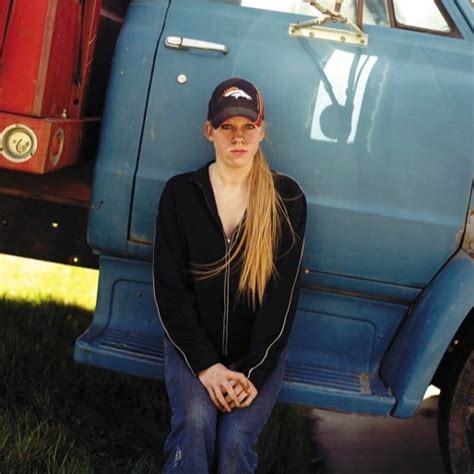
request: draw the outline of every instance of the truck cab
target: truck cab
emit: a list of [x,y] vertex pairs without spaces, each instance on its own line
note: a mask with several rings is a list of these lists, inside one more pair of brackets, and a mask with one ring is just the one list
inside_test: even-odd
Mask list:
[[264,147],[272,168],[295,178],[307,194],[308,214],[300,300],[289,344],[290,356],[280,399],[287,402],[379,416],[411,417],[416,411],[428,386],[434,379],[441,389],[441,438],[446,464],[454,473],[472,470],[474,455],[467,428],[473,421],[474,255],[473,137],[474,110],[473,52],[474,6],[467,0],[410,2],[401,0],[328,2],[227,0],[132,0],[115,49],[94,173],[89,212],[88,242],[100,258],[100,279],[97,306],[92,325],[76,342],[75,358],[78,362],[155,379],[163,378],[163,336],[154,299],[151,268],[156,214],[162,189],[170,176],[199,168],[213,156],[202,132],[209,94],[219,81],[239,75],[257,84],[266,100],[267,140]]

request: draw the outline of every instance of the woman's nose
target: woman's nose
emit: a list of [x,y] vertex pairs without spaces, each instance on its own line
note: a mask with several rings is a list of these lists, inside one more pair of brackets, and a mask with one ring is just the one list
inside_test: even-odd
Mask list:
[[243,141],[244,139],[244,133],[243,135],[242,131],[236,130],[233,135],[232,138],[233,142]]

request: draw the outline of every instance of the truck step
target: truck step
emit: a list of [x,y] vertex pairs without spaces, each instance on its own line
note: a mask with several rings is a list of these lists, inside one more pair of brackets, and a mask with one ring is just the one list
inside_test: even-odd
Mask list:
[[[290,354],[288,364],[285,373],[283,386],[279,396],[280,401],[305,405],[378,415],[387,415],[394,404],[394,398],[375,375],[346,373],[312,365],[298,363]],[[164,378],[163,364],[164,362],[162,333],[153,335],[114,329],[107,329],[91,337],[86,333],[76,343],[75,361],[116,371],[158,380]]]
[[125,331],[111,330],[105,333],[100,343],[100,347],[104,348],[108,348],[113,351],[117,351],[124,354],[129,354],[148,360],[156,362],[158,364],[163,365],[163,345],[160,337],[154,336],[141,335],[134,333],[129,333]]

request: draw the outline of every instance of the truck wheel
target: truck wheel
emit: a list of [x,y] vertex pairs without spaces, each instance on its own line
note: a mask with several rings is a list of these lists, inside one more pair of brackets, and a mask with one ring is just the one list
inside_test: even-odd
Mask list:
[[460,344],[455,362],[452,367],[451,375],[448,382],[441,391],[438,412],[438,435],[444,464],[448,473],[457,474],[466,474],[474,473],[474,361],[473,334],[471,333]]

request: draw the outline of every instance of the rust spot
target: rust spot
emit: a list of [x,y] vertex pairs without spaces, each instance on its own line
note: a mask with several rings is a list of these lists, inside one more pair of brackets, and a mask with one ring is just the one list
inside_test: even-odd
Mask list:
[[369,376],[367,373],[363,372],[359,374],[359,376],[360,390],[362,394],[368,395],[371,394],[370,381]]
[[474,209],[469,212],[465,228],[464,239],[463,237],[462,247],[464,251],[474,258]]

